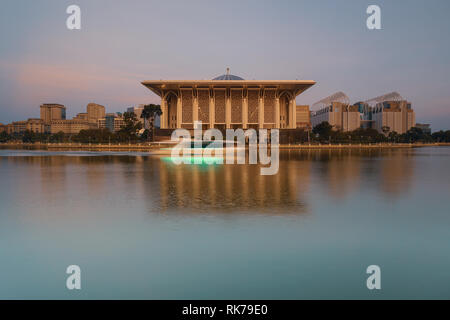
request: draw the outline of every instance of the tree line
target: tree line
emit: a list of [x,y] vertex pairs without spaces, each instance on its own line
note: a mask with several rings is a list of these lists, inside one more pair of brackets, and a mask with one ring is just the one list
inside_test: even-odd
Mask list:
[[[136,143],[150,141],[154,140],[155,134],[154,119],[156,115],[161,115],[159,106],[155,105],[148,105],[152,107],[144,108],[142,118],[149,120],[149,129],[145,129],[140,135],[142,124],[133,112],[125,112],[123,116],[124,118],[124,124],[121,129],[116,132],[112,132],[107,129],[100,129],[82,130],[77,134],[72,135],[61,132],[53,134],[47,133],[36,133],[28,131],[18,134],[9,134],[5,132],[0,132],[0,143],[12,141],[21,141],[25,143],[32,143],[36,142],[47,143],[90,143],[94,144],[117,143]],[[391,132],[387,135],[380,133],[374,129],[358,129],[349,132],[345,132],[333,130],[332,126],[327,122],[323,122],[309,131],[300,129],[292,130],[280,131],[280,143],[284,144],[289,143],[342,143],[346,144],[351,143],[414,143],[419,142],[423,143],[442,142],[450,143],[450,130],[434,132],[433,134],[423,132],[420,128],[414,127],[402,134]]]
[[349,132],[334,130],[332,126],[327,122],[322,122],[316,126],[310,131],[300,129],[283,131],[280,132],[280,143],[285,144],[289,143],[293,144],[300,143],[315,143],[328,144],[326,143],[336,144],[340,143],[345,144],[356,144],[360,143],[364,144],[373,143],[415,143],[450,142],[450,130],[435,132],[431,134],[424,132],[421,128],[413,127],[405,133],[401,134],[394,132],[387,134],[383,134],[374,129],[369,128],[367,129],[359,128]]
[[421,128],[413,127],[405,133],[399,134],[396,132],[391,132],[387,134],[381,133],[374,129],[369,128],[367,129],[359,128],[355,130],[348,132],[333,130],[332,126],[327,122],[322,122],[322,123],[314,127],[312,131],[313,135],[313,140],[323,143],[329,142],[330,143],[378,143],[382,142],[393,143],[413,143],[420,142],[424,143],[439,142],[450,142],[450,130],[436,132],[432,134],[426,133]]

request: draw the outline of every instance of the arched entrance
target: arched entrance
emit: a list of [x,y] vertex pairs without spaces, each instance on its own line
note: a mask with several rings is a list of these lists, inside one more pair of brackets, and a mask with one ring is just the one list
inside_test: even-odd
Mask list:
[[167,114],[165,117],[167,120],[167,128],[172,129],[176,129],[177,127],[177,107],[178,99],[177,95],[173,92],[171,90],[166,96]]
[[280,129],[282,129],[289,128],[290,108],[290,102],[292,98],[289,92],[285,91],[286,92],[282,92],[279,98],[280,112]]

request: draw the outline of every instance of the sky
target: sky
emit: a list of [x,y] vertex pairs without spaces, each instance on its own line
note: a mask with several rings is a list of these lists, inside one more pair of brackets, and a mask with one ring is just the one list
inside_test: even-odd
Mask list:
[[[0,8],[0,122],[5,123],[39,116],[39,106],[43,103],[60,103],[66,105],[68,118],[84,111],[88,102],[95,102],[106,106],[108,112],[124,111],[128,106],[159,102],[158,97],[139,83],[144,80],[211,79],[226,72],[228,66],[232,74],[251,80],[315,80],[317,84],[298,97],[297,104],[311,104],[338,91],[343,91],[349,96],[352,103],[395,91],[411,102],[416,112],[416,121],[422,123],[431,123],[433,131],[450,128],[450,1],[446,0],[369,0],[280,0],[276,1],[256,0],[192,0],[188,1],[116,0],[42,0],[38,1],[16,0],[1,0]],[[81,8],[81,30],[68,30],[66,26],[66,8],[74,3]],[[381,30],[370,30],[366,27],[367,7],[373,4],[381,7]]]

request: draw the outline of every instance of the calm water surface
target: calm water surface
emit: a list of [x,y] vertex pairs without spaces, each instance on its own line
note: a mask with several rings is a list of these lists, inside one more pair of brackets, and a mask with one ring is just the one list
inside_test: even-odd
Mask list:
[[[257,165],[175,165],[161,157],[132,153],[61,152],[0,150],[0,298],[115,299],[209,299],[392,298],[450,298],[450,148],[433,148],[385,150],[287,151],[282,153],[279,173],[274,176],[261,176]],[[78,264],[82,271],[82,291],[68,291],[65,286],[67,265]],[[366,289],[366,267],[374,263],[382,268],[382,290],[375,292]]]

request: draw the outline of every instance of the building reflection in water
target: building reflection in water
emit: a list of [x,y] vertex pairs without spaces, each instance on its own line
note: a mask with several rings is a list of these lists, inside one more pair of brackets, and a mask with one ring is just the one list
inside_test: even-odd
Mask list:
[[184,214],[231,213],[294,214],[308,214],[311,206],[311,193],[315,192],[338,199],[346,199],[358,192],[377,192],[389,197],[395,198],[409,190],[414,171],[414,150],[403,149],[383,150],[293,150],[280,152],[279,174],[271,176],[261,176],[259,165],[176,165],[160,157],[136,155],[120,155],[82,156],[78,155],[64,156],[59,155],[2,157],[2,162],[8,164],[7,171],[15,173],[5,176],[14,179],[13,188],[17,194],[28,194],[29,203],[46,207],[49,214],[65,216],[77,214],[81,216],[91,209],[104,210],[105,203],[114,204],[117,209],[127,207],[154,214],[177,212]]
[[[300,160],[313,162],[311,175],[318,180],[318,184],[326,191],[323,193],[337,199],[343,199],[352,195],[356,192],[361,190],[369,192],[381,192],[383,196],[395,198],[405,193],[409,190],[414,173],[415,160],[413,155],[415,150],[407,148],[405,149],[349,149],[309,150],[297,151],[296,159]],[[295,158],[291,156],[290,159]]]
[[407,192],[412,186],[411,182],[414,174],[416,162],[414,156],[414,149],[407,149],[402,152],[394,152],[397,150],[389,150],[383,154],[383,165],[381,169],[381,172],[378,176],[378,182],[380,190],[388,197],[395,198],[400,195]]
[[158,169],[159,174],[161,210],[166,211],[177,210],[202,213],[215,212],[231,212],[235,213],[248,212],[277,214],[290,213],[306,213],[305,193],[308,186],[310,162],[282,162],[278,174],[273,176],[261,176],[259,165],[215,165],[211,166],[205,165],[175,165],[170,161],[160,157]]

